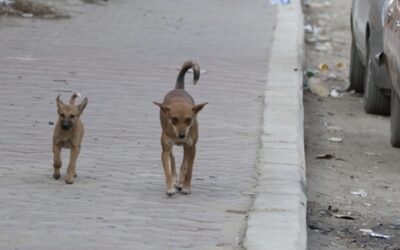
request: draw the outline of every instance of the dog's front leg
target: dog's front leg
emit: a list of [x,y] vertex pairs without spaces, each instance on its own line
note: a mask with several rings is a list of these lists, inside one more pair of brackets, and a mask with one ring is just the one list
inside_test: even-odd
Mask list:
[[191,146],[185,146],[184,149],[184,160],[187,161],[182,163],[185,164],[186,162],[186,174],[185,172],[182,188],[182,193],[187,194],[189,194],[191,191],[191,185],[192,171],[195,157],[196,149],[195,145]]
[[166,179],[167,189],[167,195],[169,196],[173,196],[175,193],[174,184],[171,166],[171,161],[170,156],[172,149],[170,146],[163,146],[162,157],[162,161],[165,175]]
[[80,146],[76,145],[71,145],[70,161],[67,169],[66,184],[73,184],[73,177],[76,176],[76,163],[80,150]]
[[180,169],[179,178],[178,183],[176,189],[180,192],[182,191],[183,183],[184,183],[187,169],[187,156],[188,155],[184,154],[182,162]]
[[61,158],[61,145],[54,143],[53,144],[53,148],[54,160],[53,164],[54,170],[53,178],[55,179],[59,179],[61,175],[60,174],[60,169],[62,165]]

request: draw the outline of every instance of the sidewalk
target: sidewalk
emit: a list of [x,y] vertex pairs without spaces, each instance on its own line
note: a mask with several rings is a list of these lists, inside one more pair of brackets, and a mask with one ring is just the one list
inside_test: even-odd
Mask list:
[[246,242],[247,249],[279,249],[292,250],[307,249],[306,206],[307,202],[306,195],[306,178],[305,171],[303,123],[304,112],[302,99],[303,91],[302,86],[303,44],[303,18],[301,6],[301,1],[292,1],[291,5],[279,6],[277,10],[277,25],[274,36],[265,93],[263,123],[263,129],[258,159],[257,195],[249,217],[248,228]]
[[[261,194],[269,194],[262,189],[262,166],[265,142],[274,147],[268,152],[287,153],[276,149],[282,146],[294,150],[302,138],[301,130],[288,129],[290,138],[285,137],[280,145],[274,144],[279,140],[271,137],[268,123],[263,126],[263,119],[269,120],[269,108],[263,116],[265,83],[274,25],[276,8],[261,0],[220,2],[210,1],[154,1],[150,7],[147,1],[120,0],[101,5],[71,5],[72,18],[63,20],[9,19],[0,23],[0,130],[0,232],[0,249],[244,249],[267,249],[252,243],[256,231],[262,239],[267,239],[270,221],[253,227],[255,221],[262,222],[265,218],[259,207]],[[204,72],[197,86],[193,86],[188,75],[186,87],[198,103],[206,101],[210,103],[199,115],[200,137],[194,169],[192,194],[188,196],[178,194],[172,199],[165,196],[165,185],[160,156],[158,108],[151,103],[155,100],[161,101],[165,93],[174,87],[178,67],[187,59],[196,59]],[[82,118],[87,128],[77,166],[78,178],[74,184],[66,186],[63,180],[52,180],[52,163],[51,140],[53,127],[48,123],[56,119],[55,97],[60,93],[65,101],[74,90],[89,98],[89,103]],[[270,101],[279,99],[281,89],[274,87],[269,78],[265,101],[268,108]],[[296,88],[299,78],[294,77],[294,86],[284,84],[290,95],[299,93]],[[292,105],[300,105],[297,98],[287,106],[288,116],[303,109],[292,109]],[[248,232],[245,239],[248,211],[251,211]],[[288,123],[297,125],[302,116],[296,117]],[[268,77],[273,77],[276,71],[270,65]],[[64,152],[64,174],[68,154]],[[294,48],[286,50],[297,55],[298,50]],[[273,61],[280,54],[272,50]],[[273,218],[287,215],[273,212]],[[266,179],[265,189],[273,188]],[[260,150],[260,131],[263,131],[263,138]],[[181,149],[176,147],[179,163]],[[284,13],[279,6],[278,19]],[[297,42],[288,45],[298,47]]]

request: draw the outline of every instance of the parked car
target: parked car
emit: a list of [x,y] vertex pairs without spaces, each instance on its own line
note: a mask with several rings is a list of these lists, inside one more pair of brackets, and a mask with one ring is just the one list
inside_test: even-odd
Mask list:
[[392,89],[391,94],[391,144],[395,147],[400,147],[400,0],[387,0],[382,13],[384,30],[383,35],[384,51],[376,57],[378,62],[385,65],[389,74]]
[[351,14],[351,27],[352,39],[350,65],[350,88],[360,93],[364,93],[364,108],[367,113],[383,115],[390,115],[390,92],[391,86],[386,67],[380,65],[374,59],[375,55],[383,52],[383,33],[382,10],[386,0],[353,0]]

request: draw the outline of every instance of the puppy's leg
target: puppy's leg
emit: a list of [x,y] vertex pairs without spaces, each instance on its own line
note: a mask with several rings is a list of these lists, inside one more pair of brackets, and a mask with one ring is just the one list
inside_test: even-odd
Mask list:
[[165,175],[166,179],[167,189],[167,195],[169,196],[173,196],[175,193],[174,185],[173,180],[171,165],[171,161],[170,157],[172,148],[168,146],[163,146],[162,157],[162,161]]
[[182,187],[182,193],[187,194],[189,194],[191,191],[191,182],[193,165],[195,157],[196,149],[195,145],[191,146],[188,146],[184,147],[184,158],[186,158],[186,171],[185,176]]
[[180,193],[182,190],[183,182],[185,181],[185,177],[187,169],[187,156],[188,155],[184,154],[182,162],[180,169],[178,184],[176,188]]
[[171,148],[170,154],[171,166],[171,170],[174,181],[176,181],[176,175],[177,177],[176,170],[175,157],[174,157],[172,149]]
[[76,174],[76,163],[80,150],[80,146],[76,145],[71,145],[70,161],[67,169],[66,184],[73,184],[73,178]]
[[61,158],[61,145],[53,144],[54,164],[53,162],[54,171],[53,178],[55,179],[59,179],[60,177],[60,169],[62,165]]

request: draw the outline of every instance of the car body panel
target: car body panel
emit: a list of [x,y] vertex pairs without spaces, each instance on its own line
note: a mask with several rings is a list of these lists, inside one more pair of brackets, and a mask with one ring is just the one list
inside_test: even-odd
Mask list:
[[400,71],[400,0],[387,0],[385,8],[383,11],[384,21],[384,33],[383,31],[384,46],[385,64],[388,70],[392,85],[392,89],[399,97],[400,95],[399,77]]
[[[356,48],[360,56],[362,63],[366,66],[367,57],[367,41],[369,41],[370,52],[373,57],[383,52],[383,17],[382,12],[386,1],[384,0],[353,0],[351,15],[351,20],[352,34],[355,41]],[[372,63],[372,67],[374,79],[380,79],[374,82],[379,88],[390,90],[391,86],[386,67],[381,66],[374,60]]]

